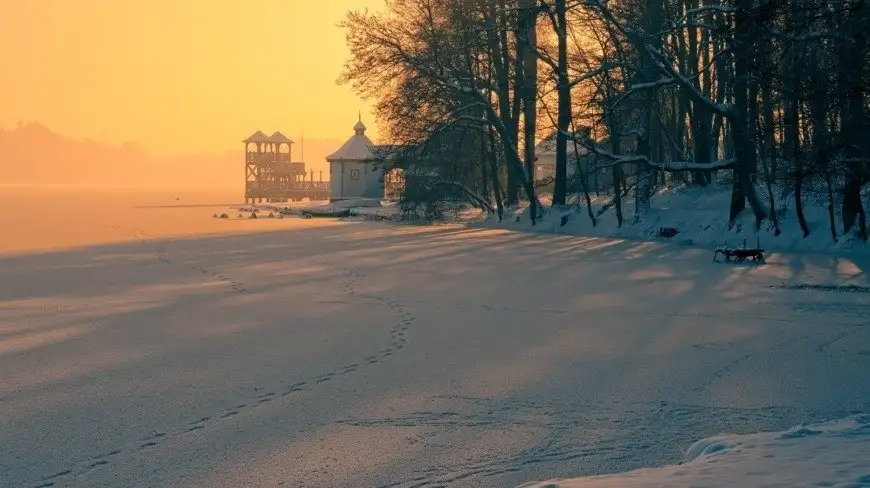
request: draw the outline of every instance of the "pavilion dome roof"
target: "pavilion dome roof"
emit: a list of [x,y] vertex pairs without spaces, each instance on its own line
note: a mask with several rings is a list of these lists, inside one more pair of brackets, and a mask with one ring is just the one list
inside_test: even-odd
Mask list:
[[326,157],[328,162],[357,161],[364,161],[373,158],[372,148],[374,144],[365,134],[366,127],[360,119],[354,126],[354,135],[349,138],[338,150]]

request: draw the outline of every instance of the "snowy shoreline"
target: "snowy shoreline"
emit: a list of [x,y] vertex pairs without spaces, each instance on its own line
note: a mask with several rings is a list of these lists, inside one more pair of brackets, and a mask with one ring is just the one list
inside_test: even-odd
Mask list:
[[[734,226],[730,228],[722,209],[727,209],[730,196],[730,189],[712,186],[707,188],[685,187],[664,188],[652,197],[650,211],[640,223],[634,223],[634,202],[628,197],[623,203],[623,225],[618,226],[612,207],[596,217],[596,225],[592,226],[585,203],[565,206],[561,211],[548,206],[547,196],[543,197],[545,208],[535,225],[530,224],[528,205],[507,209],[501,222],[493,215],[476,208],[463,208],[445,215],[445,222],[481,229],[494,229],[584,237],[597,237],[649,242],[658,242],[712,249],[724,245],[735,247],[759,245],[768,252],[808,252],[816,254],[870,254],[870,244],[861,242],[853,233],[843,235],[842,229],[838,228],[838,241],[833,241],[825,203],[806,198],[804,211],[811,234],[804,238],[791,209],[778,208],[781,235],[776,235],[771,223],[767,220],[757,232],[749,211],[739,216]],[[291,214],[312,212],[315,216],[401,222],[398,204],[386,204],[376,199],[351,199],[331,203],[309,202],[287,205],[260,204],[244,206],[243,212],[255,208]],[[603,196],[592,200],[593,212],[598,213],[609,201],[609,197]],[[662,237],[658,234],[662,228],[674,228],[678,233],[672,237]]]
[[685,486],[696,487],[828,487],[870,487],[870,415],[858,415],[836,421],[802,425],[785,431],[742,435],[719,435],[700,440],[688,448],[683,462],[677,465],[635,470],[624,473],[526,483],[520,488],[620,488],[643,487],[651,488]]
[[[707,188],[683,187],[667,188],[660,191],[651,198],[651,209],[640,223],[634,224],[634,200],[628,199],[623,204],[623,223],[620,227],[611,207],[598,217],[595,226],[591,223],[585,203],[567,206],[561,211],[547,207],[543,215],[533,227],[529,217],[528,205],[507,211],[501,223],[495,215],[485,215],[467,222],[472,227],[511,230],[528,232],[652,241],[710,248],[725,245],[738,248],[745,242],[750,248],[758,244],[768,251],[787,252],[809,252],[821,254],[844,253],[870,254],[870,244],[861,242],[852,234],[843,235],[842,228],[837,228],[838,242],[833,241],[826,209],[823,203],[805,199],[804,211],[811,233],[805,239],[791,209],[778,208],[781,234],[776,236],[770,220],[764,222],[760,231],[756,231],[752,213],[747,211],[739,215],[733,228],[729,228],[726,214],[730,193],[729,189],[712,186]],[[592,209],[596,214],[609,201],[607,197],[593,198]],[[659,237],[659,230],[663,228],[675,228],[679,233],[669,238]],[[567,217],[567,223],[562,224],[562,217]]]

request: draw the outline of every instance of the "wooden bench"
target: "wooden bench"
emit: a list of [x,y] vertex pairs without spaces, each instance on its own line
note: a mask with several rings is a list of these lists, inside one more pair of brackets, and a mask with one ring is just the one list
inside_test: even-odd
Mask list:
[[731,262],[733,258],[733,262],[741,263],[750,260],[757,263],[765,263],[764,252],[766,251],[758,245],[754,248],[748,248],[747,249],[745,239],[743,248],[732,248],[725,246],[719,247],[715,249],[713,259],[715,262],[720,254],[724,257],[726,262]]

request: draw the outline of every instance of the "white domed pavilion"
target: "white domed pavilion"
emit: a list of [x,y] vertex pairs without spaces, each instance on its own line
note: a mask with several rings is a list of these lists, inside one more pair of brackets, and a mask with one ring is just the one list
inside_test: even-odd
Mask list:
[[354,134],[339,149],[325,159],[330,163],[331,201],[353,198],[384,198],[384,187],[381,168],[377,167],[373,158],[373,152],[378,147],[365,135],[366,127],[360,118],[353,128]]

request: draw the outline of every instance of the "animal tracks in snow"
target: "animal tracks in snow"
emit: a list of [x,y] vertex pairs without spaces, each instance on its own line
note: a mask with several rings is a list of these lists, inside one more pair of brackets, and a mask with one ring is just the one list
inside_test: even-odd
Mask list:
[[[413,476],[377,485],[381,487],[432,488],[452,485],[463,480],[476,479],[479,486],[505,486],[504,481],[496,478],[515,472],[528,470],[530,466],[544,466],[543,471],[562,470],[575,470],[613,460],[631,458],[640,464],[651,465],[662,464],[670,454],[667,450],[653,448],[675,432],[686,432],[698,426],[705,431],[727,430],[730,423],[752,422],[763,423],[794,414],[786,407],[741,408],[733,407],[716,407],[653,401],[614,401],[603,407],[600,403],[573,399],[515,399],[436,395],[431,402],[436,405],[446,400],[445,410],[429,410],[376,418],[347,418],[338,422],[344,425],[360,428],[410,429],[406,441],[420,449],[433,449],[432,464],[418,466]],[[502,432],[518,430],[540,436],[530,447],[508,448],[495,454],[482,451],[480,455],[470,452],[460,459],[451,459],[445,462],[438,458],[442,436],[451,432],[466,436],[470,432]],[[681,444],[692,443],[690,435],[683,440],[669,443]]]
[[132,227],[125,227],[112,224],[109,228],[115,231],[124,233],[130,237],[139,241],[152,243],[157,248],[157,260],[162,263],[169,265],[177,265],[210,276],[215,279],[230,284],[232,290],[238,293],[244,293],[248,291],[243,283],[234,280],[222,273],[194,263],[178,263],[170,259],[166,246],[158,242],[155,237],[148,234],[143,230]]
[[[717,368],[709,375],[707,380],[702,385],[694,387],[694,391],[699,392],[709,390],[714,384],[727,376],[736,368],[742,364],[757,358],[762,352],[750,351],[746,353],[731,359],[721,366]],[[763,354],[768,355],[774,353],[780,353],[782,350],[813,338],[812,334],[806,334],[801,336],[796,336],[777,343],[763,351]]]
[[159,439],[165,436],[167,434],[164,432],[159,432],[152,435],[141,440],[139,448],[140,450],[155,446],[157,445]]
[[401,304],[395,300],[377,295],[370,295],[359,292],[356,288],[356,284],[365,279],[366,275],[358,270],[334,265],[330,263],[321,261],[320,264],[338,270],[349,277],[339,283],[339,289],[349,296],[371,300],[386,307],[399,317],[399,321],[389,331],[391,340],[388,346],[382,349],[378,354],[369,356],[364,359],[367,364],[374,364],[389,358],[395,353],[401,350],[406,346],[407,340],[405,333],[414,321],[414,316]]
[[272,401],[275,394],[274,392],[267,392],[269,393],[262,394],[257,397],[255,406],[259,406]]
[[194,264],[184,264],[183,266],[189,269],[200,272],[204,274],[209,275],[218,280],[229,283],[234,291],[241,293],[247,292],[247,289],[243,283],[233,280],[225,275],[216,271]]
[[189,424],[188,424],[185,430],[187,432],[193,432],[205,428],[206,424],[211,418],[209,417],[203,417]]
[[248,406],[245,404],[241,404],[237,406],[226,410],[219,415],[220,419],[228,418],[239,414],[239,413]]
[[67,476],[72,474],[72,470],[64,470],[54,474],[43,477],[42,482],[35,487],[40,488],[45,488],[55,486],[55,481],[59,479]]
[[307,389],[306,386],[309,382],[303,381],[299,382],[288,385],[286,390],[282,394],[282,396],[287,396],[297,392],[303,391]]
[[89,457],[76,466],[53,473],[42,478],[40,482],[34,485],[35,488],[47,488],[56,486],[59,482],[87,474],[101,467],[108,465],[113,458],[121,454],[121,450],[116,449],[107,452]]
[[[206,431],[222,422],[232,421],[249,410],[291,399],[295,396],[314,389],[328,382],[357,373],[364,366],[380,363],[405,348],[407,343],[406,332],[414,320],[414,316],[403,306],[394,300],[376,295],[367,295],[359,292],[355,286],[367,276],[358,270],[321,263],[342,273],[346,277],[339,282],[339,288],[348,295],[379,303],[396,314],[396,323],[389,331],[389,343],[377,353],[365,356],[363,360],[346,364],[318,376],[302,380],[285,382],[286,386],[278,391],[265,391],[261,388],[254,388],[257,393],[244,402],[209,415],[203,416],[175,428],[156,432],[129,443],[126,447],[113,449],[102,454],[89,457],[65,469],[48,474],[32,485],[35,488],[47,488],[75,480],[95,470],[112,464],[116,458],[139,454],[147,455],[166,441]],[[232,281],[226,276],[192,264],[180,264],[190,269],[198,270],[239,287],[236,291],[244,291],[243,285]],[[136,239],[151,240],[144,232],[115,226],[114,230],[123,230]],[[169,259],[165,249],[161,247],[157,259],[168,264],[176,264]]]

